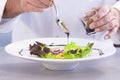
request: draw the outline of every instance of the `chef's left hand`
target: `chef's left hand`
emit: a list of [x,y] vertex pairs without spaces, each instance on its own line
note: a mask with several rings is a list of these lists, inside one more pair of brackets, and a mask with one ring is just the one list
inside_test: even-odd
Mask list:
[[92,16],[93,22],[88,26],[92,29],[95,29],[95,32],[101,32],[106,30],[107,31],[109,32],[103,37],[106,39],[108,39],[112,37],[117,31],[120,27],[119,28],[120,24],[120,12],[116,9],[108,5],[106,5],[102,7],[96,9],[97,12],[95,13],[91,12],[93,11],[89,12],[90,13],[85,15],[88,16],[92,15],[93,17]]

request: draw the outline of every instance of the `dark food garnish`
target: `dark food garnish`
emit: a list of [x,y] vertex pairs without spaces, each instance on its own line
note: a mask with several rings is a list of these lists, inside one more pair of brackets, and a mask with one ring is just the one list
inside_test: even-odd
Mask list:
[[93,48],[93,50],[97,50],[99,53],[99,55],[103,55],[104,54],[101,49]]
[[21,54],[24,49],[22,49],[18,52],[22,57],[22,54]]
[[29,51],[30,49],[30,54],[32,55],[36,55],[40,57],[44,56],[45,54],[50,52],[50,48],[46,47],[46,45],[42,43],[36,41],[36,43],[32,45],[30,43],[29,49],[30,47]]
[[78,50],[77,49],[75,50],[70,50],[70,53],[75,54],[76,54]]

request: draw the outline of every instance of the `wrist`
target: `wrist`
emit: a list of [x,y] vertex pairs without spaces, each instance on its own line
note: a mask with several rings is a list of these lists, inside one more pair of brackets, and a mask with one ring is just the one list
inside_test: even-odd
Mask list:
[[4,11],[3,18],[11,18],[16,16],[23,12],[22,7],[21,9],[20,1],[22,0],[7,0],[6,6]]
[[119,4],[120,6],[120,1],[116,2],[113,6],[113,8],[114,8],[118,11],[119,17],[119,31],[120,29],[120,8]]

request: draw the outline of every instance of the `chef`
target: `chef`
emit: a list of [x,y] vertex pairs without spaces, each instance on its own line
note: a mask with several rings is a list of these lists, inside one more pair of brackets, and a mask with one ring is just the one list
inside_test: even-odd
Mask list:
[[[74,38],[93,38],[99,40],[108,42],[112,44],[111,38],[113,40],[114,44],[120,44],[120,26],[120,14],[119,16],[120,5],[119,7],[120,2],[116,0],[54,0],[54,2],[56,6],[58,11],[58,15],[61,20],[65,23],[70,32],[70,37]],[[12,39],[13,43],[15,41],[21,40],[34,38],[53,37],[66,37],[66,33],[65,35],[64,32],[57,24],[55,20],[56,20],[56,15],[55,10],[53,6],[53,0],[0,0],[0,21],[1,19],[0,27],[0,31],[1,33],[5,33],[11,31],[12,29]],[[86,30],[85,30],[83,25],[80,20],[84,15],[84,18],[88,18],[92,16],[94,16],[92,18],[93,22],[90,24],[90,28],[95,30],[96,34],[95,34],[91,37],[92,36],[86,34]]]

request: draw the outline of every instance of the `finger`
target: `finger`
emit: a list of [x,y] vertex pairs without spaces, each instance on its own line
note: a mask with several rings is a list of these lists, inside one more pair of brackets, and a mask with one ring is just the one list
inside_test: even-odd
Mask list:
[[101,32],[105,30],[110,30],[114,28],[119,27],[119,24],[118,20],[115,19],[110,22],[102,26],[95,29],[95,32]]
[[29,4],[38,8],[47,8],[49,6],[45,4],[41,1],[35,0],[29,0],[28,2]]
[[26,5],[26,8],[25,6],[24,11],[29,12],[43,12],[44,10],[45,9],[34,7],[36,6],[30,5]]
[[115,17],[113,12],[109,12],[108,14],[99,20],[94,22],[90,24],[90,28],[92,29],[97,28],[101,26],[103,26],[107,24],[116,18],[116,15]]
[[111,38],[117,31],[118,29],[118,27],[115,28],[111,30],[109,30],[108,34],[106,34],[104,38],[107,39]]
[[94,15],[95,15],[100,8],[101,7],[97,7],[93,8],[84,15],[83,18],[85,20],[87,20]]
[[112,7],[110,11],[110,12],[102,18],[97,21],[95,21],[92,23],[91,23],[89,27],[92,29],[97,28],[101,26],[103,26],[107,24],[109,25],[107,27],[112,25],[108,24],[108,23],[112,22],[112,24],[113,26],[117,24],[117,26],[119,22],[117,21],[119,21],[118,17],[118,13],[116,13],[116,12]]
[[53,5],[53,0],[37,0],[42,3],[46,6],[49,7]]
[[109,30],[114,28],[119,27],[119,20],[117,19],[113,19],[112,21],[105,25],[106,30]]
[[95,22],[96,21],[102,18],[110,12],[111,8],[109,5],[104,5],[106,6],[101,7],[94,17],[92,18]]
[[47,8],[51,6],[52,4],[52,0],[47,0],[41,1],[43,0],[29,0],[26,2],[38,8]]

